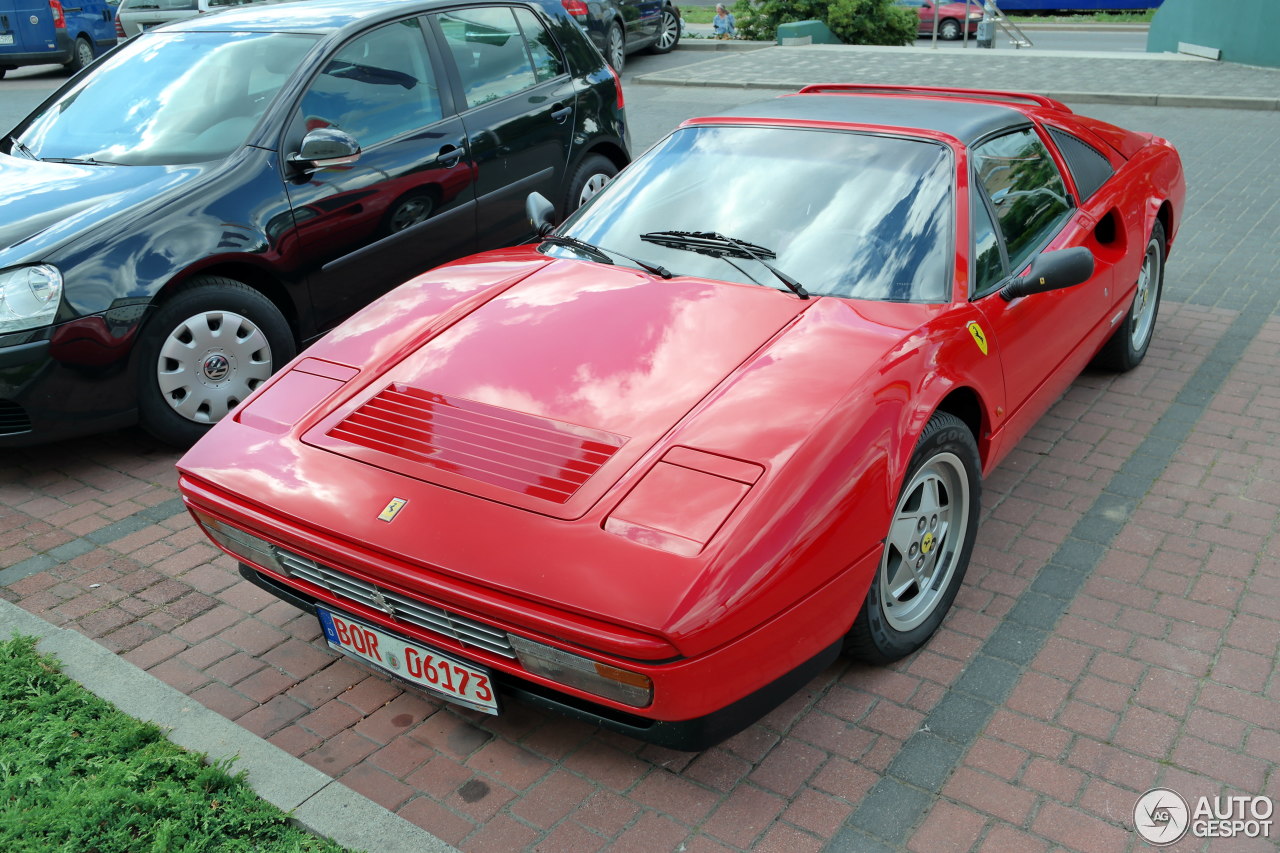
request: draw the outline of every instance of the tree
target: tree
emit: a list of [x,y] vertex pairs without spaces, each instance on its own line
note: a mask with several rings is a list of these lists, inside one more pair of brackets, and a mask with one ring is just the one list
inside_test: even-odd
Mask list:
[[747,39],[768,40],[775,38],[779,24],[806,20],[822,20],[835,35],[850,44],[901,45],[911,43],[916,38],[917,16],[913,9],[894,5],[893,0],[756,0],[738,0],[734,8],[738,31]]

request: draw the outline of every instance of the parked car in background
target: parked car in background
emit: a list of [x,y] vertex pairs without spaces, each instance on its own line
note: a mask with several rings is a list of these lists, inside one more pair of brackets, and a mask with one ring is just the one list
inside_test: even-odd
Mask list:
[[257,2],[280,2],[280,0],[120,0],[116,18],[118,37],[125,38],[168,22]]
[[1114,371],[1137,367],[1154,338],[1166,256],[1178,237],[1186,193],[1180,158],[1168,141],[1077,115],[1056,100],[1033,94],[917,87],[825,85],[683,123],[554,231],[554,204],[531,199],[544,242],[458,260],[412,280],[350,319],[268,383],[180,460],[180,489],[196,520],[257,585],[317,616],[328,646],[446,700],[498,715],[517,699],[673,748],[700,750],[742,729],[805,685],[843,650],[878,665],[916,652],[940,625],[963,582],[980,521],[981,483],[1091,361]]
[[976,35],[977,27],[982,18],[982,4],[957,2],[938,3],[933,0],[895,0],[896,5],[914,8],[919,18],[918,36],[932,36],[936,22],[938,37],[945,40],[954,40],[962,38],[966,24],[971,36]]
[[0,446],[40,442],[137,422],[172,443],[191,443],[310,340],[374,298],[417,272],[480,248],[518,243],[532,235],[523,200],[536,189],[570,212],[628,162],[628,135],[620,81],[559,3],[423,0],[309,0],[300,3],[248,6],[175,22],[135,37],[51,97],[0,142]]
[[680,38],[680,15],[674,4],[668,0],[563,0],[563,6],[582,26],[613,68],[620,72],[623,68],[627,55],[647,49],[653,53],[661,54],[669,52],[677,46]]
[[10,70],[30,65],[61,64],[74,73],[91,64],[94,58],[114,46],[118,40],[113,20],[114,5],[103,0],[78,0],[64,4],[61,0],[0,0],[0,79]]

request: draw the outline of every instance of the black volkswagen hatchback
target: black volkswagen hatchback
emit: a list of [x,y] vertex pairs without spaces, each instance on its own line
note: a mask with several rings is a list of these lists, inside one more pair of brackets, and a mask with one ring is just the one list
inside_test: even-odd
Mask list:
[[553,198],[564,213],[580,204],[629,161],[621,83],[557,0],[310,0],[304,3],[244,7],[151,30],[127,42],[57,92],[0,142],[0,446],[36,443],[135,423],[170,443],[190,443],[314,337],[393,286],[443,261],[532,236],[523,203],[532,190]]

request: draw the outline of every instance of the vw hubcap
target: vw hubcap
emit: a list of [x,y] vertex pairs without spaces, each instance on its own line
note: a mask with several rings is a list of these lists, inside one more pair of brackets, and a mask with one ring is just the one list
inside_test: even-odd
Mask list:
[[189,318],[174,329],[162,344],[156,366],[157,383],[164,399],[175,412],[187,420],[199,423],[213,423],[218,421],[272,374],[271,347],[262,331],[249,319],[229,311],[208,311]]

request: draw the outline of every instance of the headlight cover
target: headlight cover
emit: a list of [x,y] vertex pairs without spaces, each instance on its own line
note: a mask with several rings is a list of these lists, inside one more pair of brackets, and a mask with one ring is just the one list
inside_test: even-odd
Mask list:
[[51,324],[59,307],[63,290],[63,279],[59,270],[52,265],[40,264],[0,271],[0,333],[17,332]]

